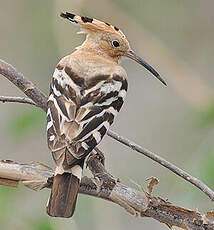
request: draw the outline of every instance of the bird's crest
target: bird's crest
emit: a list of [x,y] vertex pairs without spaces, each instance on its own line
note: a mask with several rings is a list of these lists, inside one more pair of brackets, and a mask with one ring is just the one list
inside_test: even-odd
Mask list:
[[[94,54],[98,50],[99,55],[103,54],[103,57],[107,58],[107,57],[114,61],[118,63],[118,62],[122,56],[128,57],[134,60],[144,67],[148,70],[166,86],[166,83],[160,76],[158,72],[140,57],[136,55],[134,51],[131,50],[129,43],[122,31],[118,28],[108,23],[103,22],[93,18],[90,18],[66,12],[67,13],[61,13],[60,16],[80,26],[81,30],[79,33],[86,33],[88,34],[84,43],[80,46],[75,49],[78,49],[87,47],[89,51],[89,47]],[[98,36],[93,36],[94,34]],[[100,34],[103,36],[99,36]]]
[[67,13],[61,13],[60,16],[67,19],[72,22],[76,24],[79,24],[84,33],[96,32],[111,33],[118,34],[125,38],[125,36],[121,30],[117,27],[105,22],[103,22],[93,18],[90,18],[66,12]]

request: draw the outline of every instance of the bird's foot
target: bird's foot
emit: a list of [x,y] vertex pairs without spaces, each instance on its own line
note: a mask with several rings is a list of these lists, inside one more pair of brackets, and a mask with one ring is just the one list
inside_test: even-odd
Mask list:
[[105,158],[104,154],[101,150],[96,147],[95,148],[96,154],[103,166],[105,166]]
[[103,153],[97,148],[95,147],[94,151],[91,152],[86,161],[86,168],[87,168],[92,160],[96,158],[100,161],[103,166],[104,166],[105,162],[105,157]]
[[92,180],[96,186],[96,190],[98,197],[100,193],[101,193],[102,187],[104,181],[98,177],[94,177],[93,179],[92,177]]

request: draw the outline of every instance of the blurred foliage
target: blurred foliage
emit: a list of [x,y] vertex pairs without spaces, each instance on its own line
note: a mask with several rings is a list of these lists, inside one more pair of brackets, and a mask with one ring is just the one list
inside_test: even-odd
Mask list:
[[[213,168],[214,162],[214,147],[213,149],[206,153],[205,152],[201,158],[199,169],[202,180],[206,183],[214,188],[214,176],[213,178],[214,172],[214,166]],[[211,103],[199,112],[198,121],[199,127],[202,128],[209,128],[209,129],[213,128],[214,122],[214,103]]]
[[[93,211],[92,212],[93,206],[93,201],[92,197],[88,196],[86,196],[79,194],[78,196],[78,200],[75,215],[74,213],[74,218],[76,223],[80,230],[81,229],[93,229],[94,224]],[[86,221],[82,221],[82,216],[84,216],[84,220]]]
[[[161,0],[153,0],[147,1],[135,0],[131,1],[127,0],[115,0],[111,2],[117,5],[117,7],[121,8],[134,18],[139,24],[141,24],[150,31],[154,32],[158,32],[158,36],[167,40],[167,44],[171,44],[173,39],[168,40],[170,32],[170,37],[177,37],[182,38],[182,28],[185,28],[188,23],[186,19],[188,15],[188,11],[185,6],[189,4],[183,0],[179,1]],[[164,30],[166,27],[170,27],[166,34]],[[179,16],[179,24],[178,26],[177,19]],[[151,18],[151,14],[156,16],[152,17]],[[133,5],[137,6],[139,7],[133,7]],[[164,18],[163,16],[164,13]]]
[[6,216],[7,216],[9,209],[10,211],[10,206],[12,202],[11,203],[13,196],[14,198],[14,192],[16,192],[16,188],[6,187],[8,186],[1,186],[0,184],[0,220]]
[[31,132],[36,129],[37,132],[39,127],[40,128],[44,126],[45,124],[45,112],[38,108],[34,108],[32,105],[32,107],[24,109],[18,114],[14,117],[12,119],[8,124],[8,126],[7,128],[14,138],[20,140],[24,138]]
[[48,218],[43,218],[39,219],[35,219],[37,220],[34,219],[33,221],[30,221],[30,222],[29,226],[30,225],[32,230],[55,230],[55,228],[53,228]]
[[204,126],[211,126],[211,128],[213,124],[214,126],[214,103],[213,103],[209,105],[203,109],[202,110],[199,114],[199,125],[203,127]]
[[202,180],[209,185],[214,189],[214,176],[213,178],[214,172],[214,150],[212,151],[207,154],[205,154],[201,161],[200,166],[201,166],[200,168],[200,172]]

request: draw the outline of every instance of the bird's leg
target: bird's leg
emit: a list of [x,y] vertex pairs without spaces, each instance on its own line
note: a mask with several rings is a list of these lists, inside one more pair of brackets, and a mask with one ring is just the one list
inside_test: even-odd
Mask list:
[[91,161],[95,158],[96,158],[100,161],[103,166],[105,166],[105,157],[103,152],[96,147],[93,149],[97,152],[96,153],[93,151],[91,152],[86,161],[86,169],[89,165],[90,161]]
[[[88,166],[91,171],[94,177],[93,179],[92,177],[92,180],[96,186],[96,190],[98,195],[101,191],[103,183],[103,180],[100,174],[101,173],[95,172],[93,171],[91,166],[92,162],[96,159],[97,160],[103,165],[103,161],[99,154],[98,155],[97,151],[92,151],[88,157],[86,161],[86,169]],[[102,156],[103,157],[104,157],[103,153]]]
[[94,148],[100,161],[105,168],[105,158],[104,154],[101,150],[96,147]]
[[86,162],[86,164],[89,168],[94,176],[93,181],[96,184],[97,188],[97,194],[99,194],[103,186],[105,186],[105,184],[109,183],[109,181],[115,184],[115,180],[106,170],[104,166],[104,159],[105,161],[104,155],[96,146],[89,156]]

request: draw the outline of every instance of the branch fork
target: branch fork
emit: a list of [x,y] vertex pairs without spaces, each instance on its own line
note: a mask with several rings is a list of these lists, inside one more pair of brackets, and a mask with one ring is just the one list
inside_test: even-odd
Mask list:
[[[138,191],[125,185],[121,184],[119,179],[117,180],[104,168],[104,160],[102,152],[97,147],[93,153],[88,158],[87,164],[93,175],[93,178],[83,177],[80,185],[79,192],[85,194],[101,198],[110,201],[119,205],[125,209],[129,213],[136,216],[146,217],[150,217],[166,224],[170,227],[177,226],[184,229],[201,230],[214,230],[214,212],[209,212],[205,214],[175,206],[169,202],[162,199],[162,198],[153,196],[152,192],[154,185],[158,184],[158,179],[152,177],[147,187],[147,192],[142,189]],[[0,160],[0,184],[8,186],[17,187],[20,181],[29,188],[37,191],[46,188],[51,188],[52,184],[53,170],[47,166],[41,163],[27,163],[23,164],[7,160]],[[0,59],[0,73],[19,88],[22,92],[26,94],[28,98],[22,97],[0,96],[0,101],[5,102],[13,102],[29,104],[36,106],[46,111],[47,107],[46,103],[47,99],[46,95],[41,92],[34,84],[25,78],[23,74],[18,72],[13,66]],[[125,145],[157,162],[170,170],[176,174],[194,185],[204,192],[214,202],[214,192],[209,187],[199,180],[180,169],[159,156],[110,130],[109,130],[107,135]]]

